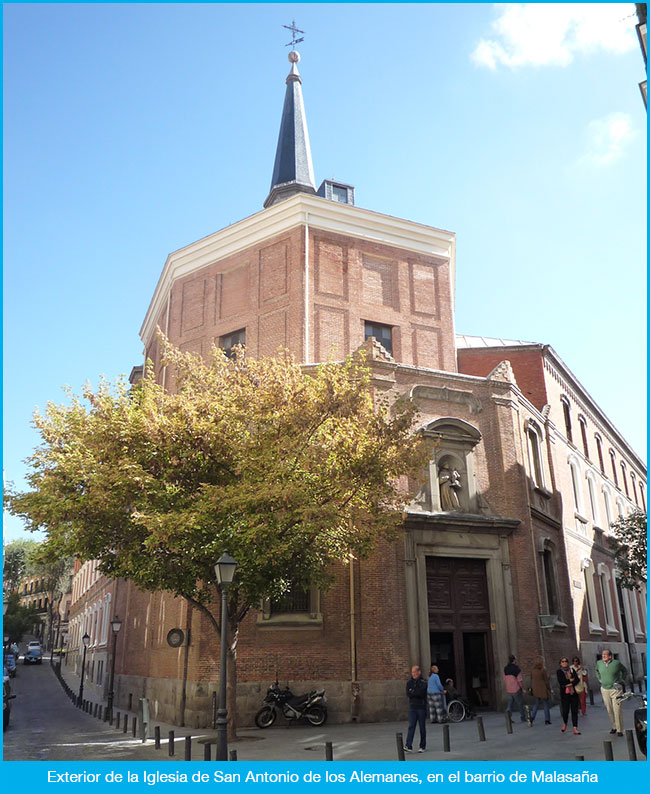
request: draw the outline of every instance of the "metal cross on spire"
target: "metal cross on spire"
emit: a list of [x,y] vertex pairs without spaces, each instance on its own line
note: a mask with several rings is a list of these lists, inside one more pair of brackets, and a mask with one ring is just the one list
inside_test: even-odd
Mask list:
[[292,20],[292,26],[283,25],[283,27],[291,31],[292,33],[292,41],[284,46],[290,46],[295,47],[296,44],[304,41],[304,36],[300,38],[296,38],[296,34],[300,33],[304,34],[304,31],[296,28],[295,24],[295,20]]

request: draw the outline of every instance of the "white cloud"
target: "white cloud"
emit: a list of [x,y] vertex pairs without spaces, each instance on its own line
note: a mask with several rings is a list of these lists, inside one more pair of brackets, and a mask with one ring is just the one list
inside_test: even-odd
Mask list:
[[634,28],[637,21],[633,3],[515,3],[511,4],[495,4],[501,15],[492,23],[493,37],[481,39],[470,57],[477,65],[487,67],[493,70],[499,65],[515,68],[525,66],[567,66],[577,54],[588,53],[600,50],[615,53],[623,53],[638,45]]
[[598,166],[609,166],[620,160],[627,146],[636,137],[636,132],[633,128],[631,117],[624,113],[613,113],[601,119],[591,121],[587,127],[587,144],[585,152],[579,162],[584,164]]

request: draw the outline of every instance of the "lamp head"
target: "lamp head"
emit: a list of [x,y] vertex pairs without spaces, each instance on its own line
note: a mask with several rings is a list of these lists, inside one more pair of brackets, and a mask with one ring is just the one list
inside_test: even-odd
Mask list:
[[227,588],[232,584],[237,564],[235,560],[225,551],[214,566],[215,574],[219,585]]

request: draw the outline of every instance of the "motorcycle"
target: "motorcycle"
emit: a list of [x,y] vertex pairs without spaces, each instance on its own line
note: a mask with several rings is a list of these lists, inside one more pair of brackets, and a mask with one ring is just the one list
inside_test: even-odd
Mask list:
[[641,700],[644,707],[635,709],[633,716],[635,731],[638,744],[641,751],[647,758],[647,694],[628,692],[623,693],[622,690],[617,697],[620,702],[633,698]]
[[274,684],[268,688],[264,703],[255,716],[255,724],[260,728],[267,728],[275,723],[279,711],[287,721],[294,721],[304,717],[311,725],[318,726],[325,724],[328,714],[326,705],[327,699],[323,690],[313,690],[303,696],[295,696],[288,686],[284,689],[280,688],[277,679]]

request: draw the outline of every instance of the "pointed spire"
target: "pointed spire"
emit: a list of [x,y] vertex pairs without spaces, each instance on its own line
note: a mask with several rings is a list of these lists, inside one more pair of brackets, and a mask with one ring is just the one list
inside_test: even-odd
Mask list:
[[288,56],[292,68],[286,79],[286,90],[272,180],[270,193],[264,203],[265,208],[300,192],[316,194],[308,132],[301,87],[302,80],[297,67],[301,55],[293,49]]

